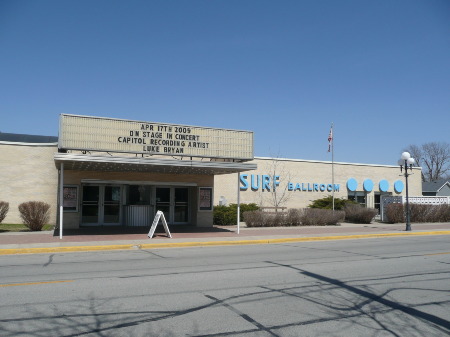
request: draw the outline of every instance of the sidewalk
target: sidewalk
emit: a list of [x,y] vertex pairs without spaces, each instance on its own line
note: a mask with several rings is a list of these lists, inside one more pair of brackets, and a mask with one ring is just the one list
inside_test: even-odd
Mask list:
[[344,223],[340,226],[287,227],[253,228],[240,228],[240,234],[236,234],[236,226],[206,228],[170,226],[172,238],[168,238],[160,226],[152,239],[147,238],[148,228],[130,228],[128,233],[123,233],[124,228],[93,227],[76,230],[65,230],[63,238],[59,238],[59,234],[52,231],[42,232],[32,232],[0,233],[0,255],[33,253],[106,250],[127,249],[142,249],[199,246],[242,244],[261,244],[289,242],[367,238],[415,235],[450,235],[450,223],[440,223],[412,224],[412,232],[405,232],[405,224],[385,224],[379,223],[365,224],[356,224]]

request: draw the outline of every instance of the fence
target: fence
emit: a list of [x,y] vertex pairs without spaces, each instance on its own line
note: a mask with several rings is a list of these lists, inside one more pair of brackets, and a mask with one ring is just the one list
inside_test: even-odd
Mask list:
[[279,207],[260,207],[260,210],[265,213],[268,214],[279,214],[286,215],[287,213],[287,207],[283,207],[277,206]]

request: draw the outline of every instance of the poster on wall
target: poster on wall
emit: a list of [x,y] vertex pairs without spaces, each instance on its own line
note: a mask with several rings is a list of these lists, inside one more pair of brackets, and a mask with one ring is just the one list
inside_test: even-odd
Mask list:
[[208,211],[212,210],[212,188],[210,187],[200,187],[199,190],[199,210],[208,210]]
[[77,211],[78,201],[78,186],[64,186],[63,191],[63,207],[64,211]]

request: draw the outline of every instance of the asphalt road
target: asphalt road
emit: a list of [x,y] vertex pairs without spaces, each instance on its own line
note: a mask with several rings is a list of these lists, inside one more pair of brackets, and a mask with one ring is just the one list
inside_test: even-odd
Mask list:
[[413,237],[294,243],[289,244],[148,250],[0,256],[0,336],[313,336],[448,336],[450,332],[450,236]]

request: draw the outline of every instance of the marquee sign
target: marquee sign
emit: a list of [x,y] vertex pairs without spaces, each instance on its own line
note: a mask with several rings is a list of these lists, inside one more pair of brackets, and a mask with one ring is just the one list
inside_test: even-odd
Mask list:
[[71,150],[113,152],[160,155],[234,159],[253,160],[253,132],[182,125],[135,121],[116,119],[71,115],[61,114],[60,122],[59,149]]

